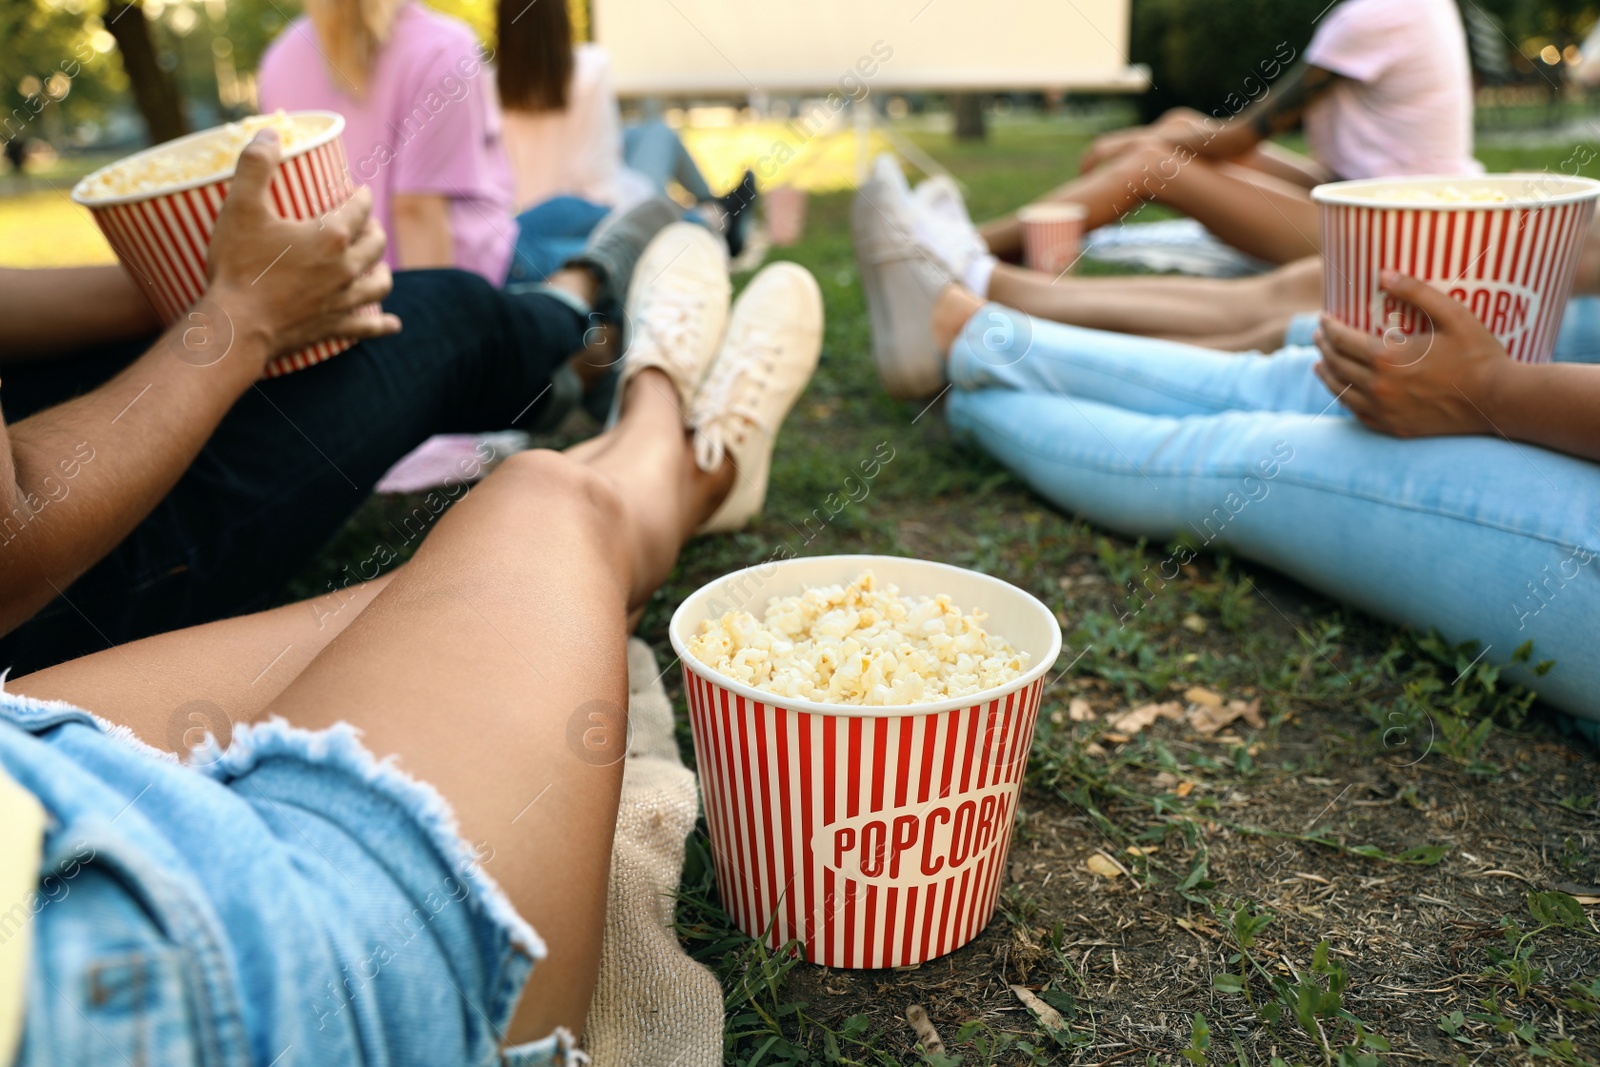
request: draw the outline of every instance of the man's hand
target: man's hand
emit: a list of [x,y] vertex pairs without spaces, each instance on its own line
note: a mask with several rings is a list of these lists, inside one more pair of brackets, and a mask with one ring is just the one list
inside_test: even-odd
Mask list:
[[217,221],[209,251],[209,311],[225,314],[231,338],[245,332],[257,336],[267,360],[334,336],[361,339],[396,333],[401,325],[394,315],[368,316],[355,313],[360,306],[383,299],[392,287],[392,276],[382,257],[386,239],[382,227],[371,216],[371,193],[363,186],[343,205],[320,220],[282,220],[273,209],[268,186],[281,157],[277,133],[270,129],[259,133],[241,154],[231,189]]
[[1379,281],[1383,290],[1427,314],[1433,330],[1391,340],[1364,333],[1323,314],[1315,342],[1324,359],[1314,369],[1322,381],[1366,427],[1398,437],[1481,434],[1499,432],[1489,414],[1502,391],[1506,376],[1517,368],[1497,339],[1463,304],[1417,279],[1386,270]]

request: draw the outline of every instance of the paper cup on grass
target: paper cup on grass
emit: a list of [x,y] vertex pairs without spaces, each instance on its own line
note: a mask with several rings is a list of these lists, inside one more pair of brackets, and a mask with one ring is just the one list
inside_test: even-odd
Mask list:
[[1316,187],[1311,196],[1320,206],[1326,311],[1342,322],[1384,338],[1393,348],[1430,329],[1426,316],[1379,290],[1379,273],[1390,269],[1427,281],[1465,305],[1496,335],[1514,360],[1531,363],[1549,362],[1600,190],[1600,181],[1550,174],[1418,177],[1337,182]]
[[764,193],[763,209],[770,240],[774,246],[785,247],[797,243],[802,237],[805,226],[807,203],[807,191],[792,185],[779,185]]
[[[1045,677],[1061,651],[1061,633],[1052,612],[1036,598],[996,578],[942,564],[900,557],[830,556],[774,562],[733,573],[689,596],[672,618],[669,637],[683,665],[695,750],[722,902],[741,930],[775,948],[798,939],[808,961],[836,968],[881,968],[917,964],[952,951],[978,936],[994,912]],[[826,704],[779,697],[727,679],[687,651],[701,623],[738,608],[760,615],[770,597],[795,595],[809,587],[849,583],[867,569],[908,596],[948,594],[963,611],[986,611],[985,628],[1031,656],[1025,675],[975,696],[919,705],[878,707]]]
[[1018,218],[1022,225],[1025,263],[1030,269],[1058,275],[1069,269],[1080,256],[1087,209],[1082,204],[1068,202],[1027,205],[1019,210]]
[[[208,248],[215,223],[230,186],[239,148],[237,128],[217,127],[170,141],[125,158],[82,179],[72,191],[73,200],[87,208],[125,267],[137,278],[164,325],[178,322],[206,290]],[[307,129],[286,146],[269,190],[273,204],[281,218],[315,219],[342,205],[355,192],[342,139],[344,118],[335,112],[301,111],[287,116]],[[276,359],[265,371],[269,378],[316,364],[353,346],[354,340],[330,339]],[[378,304],[361,307],[360,314],[379,315]]]

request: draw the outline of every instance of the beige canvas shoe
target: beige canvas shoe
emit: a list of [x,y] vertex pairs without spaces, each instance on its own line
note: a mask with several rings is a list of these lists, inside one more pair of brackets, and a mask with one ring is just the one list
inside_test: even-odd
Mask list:
[[935,300],[944,287],[957,279],[937,257],[918,245],[901,210],[897,189],[879,177],[861,186],[852,208],[852,227],[856,258],[866,300],[872,336],[872,353],[881,382],[889,395],[899,399],[928,399],[945,387],[945,362],[933,335],[932,312]]
[[694,396],[720,344],[728,318],[731,289],[726,254],[721,241],[706,228],[688,223],[675,223],[662,229],[644,250],[635,269],[626,304],[627,346],[610,422],[615,423],[627,381],[646,367],[662,370],[674,382],[686,420]]
[[725,457],[731,457],[738,471],[734,487],[716,513],[700,528],[702,534],[738,529],[760,512],[766,496],[775,439],[783,421],[815,370],[820,356],[824,307],[818,284],[808,271],[794,263],[780,261],[765,268],[752,279],[733,307],[725,340],[690,410],[697,464],[705,471],[715,471]]

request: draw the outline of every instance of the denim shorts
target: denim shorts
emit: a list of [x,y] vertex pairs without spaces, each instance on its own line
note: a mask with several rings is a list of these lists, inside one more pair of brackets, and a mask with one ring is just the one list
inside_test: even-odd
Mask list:
[[484,869],[493,852],[462,841],[446,803],[434,790],[370,755],[347,724],[312,733],[275,720],[236,729],[226,752],[207,741],[187,765],[77,707],[0,693],[0,764],[50,815],[37,891],[23,902],[0,902],[0,938],[9,938],[31,911],[35,935],[19,1067],[73,1063],[284,1067],[307,1065],[543,1065],[581,1062],[566,1032],[507,1050],[503,1035],[543,944]]
[[[1554,362],[1600,363],[1600,297],[1583,295],[1571,297],[1564,312],[1553,355]],[[1319,314],[1314,313],[1298,313],[1291,317],[1284,340],[1284,346],[1309,346],[1318,326]]]

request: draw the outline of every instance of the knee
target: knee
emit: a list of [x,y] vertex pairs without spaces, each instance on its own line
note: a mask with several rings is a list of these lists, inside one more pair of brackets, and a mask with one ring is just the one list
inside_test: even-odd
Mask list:
[[1120,176],[1144,199],[1155,198],[1169,181],[1176,178],[1183,165],[1192,158],[1192,153],[1186,158],[1184,151],[1156,142],[1147,142],[1133,147],[1116,158],[1114,165],[1118,167]]
[[496,468],[491,479],[494,484],[536,503],[540,513],[555,520],[576,522],[611,539],[628,518],[626,505],[614,483],[591,467],[555,450],[538,449],[512,454]]
[[397,271],[394,276],[394,287],[391,297],[384,303],[406,319],[406,308],[414,308],[424,312],[431,310],[447,310],[456,315],[491,315],[501,297],[498,289],[479,274],[458,268]]

